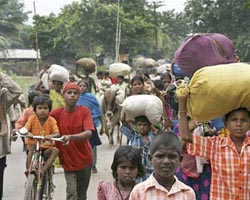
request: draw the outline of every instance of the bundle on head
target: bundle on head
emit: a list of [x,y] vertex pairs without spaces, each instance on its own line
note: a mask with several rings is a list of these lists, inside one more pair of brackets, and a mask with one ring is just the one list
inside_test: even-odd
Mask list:
[[90,74],[90,73],[94,73],[96,69],[96,63],[94,59],[90,58],[81,58],[83,59],[79,59],[75,64],[76,64],[76,68],[77,72],[81,67],[82,71],[83,69],[85,73]]

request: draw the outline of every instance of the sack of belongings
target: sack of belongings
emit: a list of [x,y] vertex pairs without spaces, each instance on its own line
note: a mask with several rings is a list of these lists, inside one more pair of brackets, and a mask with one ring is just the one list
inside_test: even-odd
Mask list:
[[151,95],[134,95],[126,98],[122,104],[121,103],[122,109],[125,113],[127,118],[129,119],[133,119],[136,117],[140,116],[145,115],[152,124],[156,125],[160,123],[161,122],[161,118],[163,114],[163,107],[162,102],[158,97]]

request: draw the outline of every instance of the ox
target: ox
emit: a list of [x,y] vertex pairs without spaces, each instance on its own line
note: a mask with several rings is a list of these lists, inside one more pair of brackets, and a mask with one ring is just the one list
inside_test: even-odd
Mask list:
[[[104,132],[108,137],[109,141],[109,147],[112,147],[114,143],[113,134],[115,128],[117,124],[117,142],[121,144],[121,138],[119,133],[120,127],[120,120],[121,108],[120,104],[124,99],[123,97],[125,93],[125,91],[123,91],[118,88],[110,88],[103,91],[104,93],[101,98],[101,106],[103,113],[101,130],[100,131],[101,136]],[[122,101],[121,99],[121,94],[123,99]]]

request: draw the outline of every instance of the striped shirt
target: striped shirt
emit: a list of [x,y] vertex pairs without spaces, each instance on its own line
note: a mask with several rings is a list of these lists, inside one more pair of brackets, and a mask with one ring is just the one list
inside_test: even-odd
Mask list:
[[210,194],[210,198],[216,200],[245,200],[250,199],[250,140],[247,136],[243,143],[240,154],[238,153],[235,145],[230,137],[225,138],[217,137],[202,137],[197,135],[193,135],[193,143],[187,146],[188,153],[192,155],[202,156],[210,160],[211,165],[212,169],[212,180]]
[[192,188],[179,181],[177,177],[175,177],[175,182],[169,191],[164,187],[158,183],[153,174],[151,174],[149,178],[145,181],[136,185],[131,192],[129,200],[195,200],[195,194]]

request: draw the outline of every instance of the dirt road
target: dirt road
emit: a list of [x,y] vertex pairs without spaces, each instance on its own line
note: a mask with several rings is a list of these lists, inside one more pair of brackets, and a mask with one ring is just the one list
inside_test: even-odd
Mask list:
[[[12,148],[12,154],[8,155],[7,160],[7,167],[5,172],[4,185],[4,193],[3,200],[18,200],[23,199],[25,180],[24,172],[25,164],[25,154],[22,150],[22,144],[20,140],[16,141],[18,142],[13,143]],[[96,196],[98,183],[102,180],[107,180],[112,179],[112,173],[110,168],[113,156],[115,150],[119,145],[115,144],[114,148],[110,149],[108,148],[108,144],[107,135],[102,135],[101,139],[103,143],[102,145],[98,146],[97,150],[98,154],[97,159],[97,165],[98,173],[95,174],[91,173],[91,179],[88,192],[88,200],[95,200]],[[62,200],[66,199],[65,197],[65,193],[66,186],[64,176],[62,169],[56,169],[56,172],[54,176],[54,181],[56,188],[54,196],[54,200]]]

